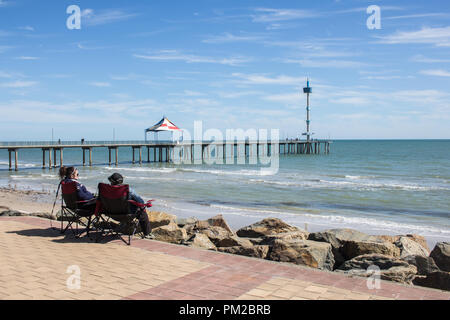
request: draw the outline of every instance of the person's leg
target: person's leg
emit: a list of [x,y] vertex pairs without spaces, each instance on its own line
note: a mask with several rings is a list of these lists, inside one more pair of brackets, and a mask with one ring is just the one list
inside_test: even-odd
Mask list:
[[150,229],[150,224],[149,220],[148,215],[145,209],[144,209],[142,210],[141,210],[139,215],[138,217],[141,229],[145,236],[149,235],[151,230]]

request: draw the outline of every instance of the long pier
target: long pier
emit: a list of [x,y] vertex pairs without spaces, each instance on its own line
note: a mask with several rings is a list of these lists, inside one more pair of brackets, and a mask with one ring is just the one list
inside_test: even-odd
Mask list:
[[[270,156],[276,154],[321,154],[329,154],[331,141],[325,140],[318,140],[304,141],[290,139],[292,140],[269,141],[262,142],[256,141],[212,142],[151,142],[101,142],[69,143],[65,142],[57,143],[46,142],[40,143],[33,142],[23,143],[0,143],[0,150],[7,150],[9,154],[9,170],[13,171],[13,158],[14,160],[14,170],[19,171],[18,160],[18,152],[22,149],[42,149],[42,168],[55,168],[59,166],[63,166],[63,150],[78,148],[82,150],[82,160],[83,166],[93,166],[93,150],[96,148],[108,148],[108,162],[110,166],[113,162],[117,166],[119,163],[119,148],[131,148],[132,152],[132,164],[137,163],[142,164],[143,160],[142,148],[146,148],[147,158],[147,162],[158,162],[177,163],[177,161],[186,163],[195,161],[195,150],[201,147],[201,161],[215,159],[222,157],[223,159],[232,158],[263,156]],[[138,160],[136,157],[136,150],[138,154]],[[59,165],[57,158],[59,154]],[[88,153],[88,159],[85,157]],[[151,157],[151,150],[153,157]]]

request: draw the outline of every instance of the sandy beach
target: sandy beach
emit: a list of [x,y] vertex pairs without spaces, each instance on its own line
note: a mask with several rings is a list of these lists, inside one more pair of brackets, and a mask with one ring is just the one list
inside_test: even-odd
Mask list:
[[30,190],[20,190],[16,189],[0,188],[0,210],[3,211],[9,210],[18,211],[25,213],[50,213],[52,210],[54,198],[54,195],[48,193]]

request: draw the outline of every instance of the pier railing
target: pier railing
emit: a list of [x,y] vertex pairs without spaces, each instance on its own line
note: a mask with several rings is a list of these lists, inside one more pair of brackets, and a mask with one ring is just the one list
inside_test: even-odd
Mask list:
[[263,157],[278,154],[312,154],[329,153],[331,141],[323,140],[313,140],[307,141],[295,139],[288,139],[276,141],[267,140],[261,141],[246,140],[238,141],[174,141],[170,140],[150,141],[137,140],[131,141],[40,141],[14,142],[0,142],[0,150],[7,150],[9,154],[9,170],[13,169],[12,163],[14,153],[15,170],[18,171],[18,150],[23,149],[42,149],[42,168],[46,167],[48,157],[48,168],[57,168],[57,153],[59,153],[59,165],[63,166],[63,149],[78,148],[82,151],[83,166],[87,164],[86,153],[88,151],[89,166],[93,165],[92,157],[93,149],[98,148],[108,148],[109,164],[111,165],[113,158],[111,153],[115,152],[114,163],[118,165],[119,148],[132,148],[132,163],[136,163],[135,151],[138,151],[139,163],[143,162],[142,148],[147,148],[147,162],[175,162],[181,160],[196,163],[194,155],[200,152],[201,160],[211,159],[213,151],[214,157],[229,158]]

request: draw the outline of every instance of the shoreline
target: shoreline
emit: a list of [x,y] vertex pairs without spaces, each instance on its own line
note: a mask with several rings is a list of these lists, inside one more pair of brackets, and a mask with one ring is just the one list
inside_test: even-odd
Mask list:
[[[55,191],[41,191],[25,188],[10,188],[3,186],[0,189],[0,213],[8,210],[17,211],[26,214],[51,213],[55,199]],[[252,224],[265,218],[274,217],[274,215],[253,215],[245,216],[224,211],[218,211],[214,212],[210,207],[206,206],[204,211],[195,210],[194,206],[191,210],[179,209],[181,210],[171,209],[167,210],[168,207],[160,203],[166,200],[160,199],[163,201],[156,202],[150,211],[162,212],[168,214],[174,215],[181,219],[194,218],[201,220],[206,220],[220,213],[226,220],[232,229],[236,230]],[[376,232],[369,232],[367,230],[350,226],[341,226],[321,224],[306,223],[302,224],[293,222],[283,217],[277,216],[292,225],[309,232],[320,232],[331,229],[348,228],[372,235],[384,235],[395,236],[401,234],[386,230],[379,230]],[[429,247],[433,248],[437,242],[443,241],[437,237],[434,239],[428,236],[424,236]],[[57,200],[54,211],[54,215],[58,212],[60,207],[60,200]]]

